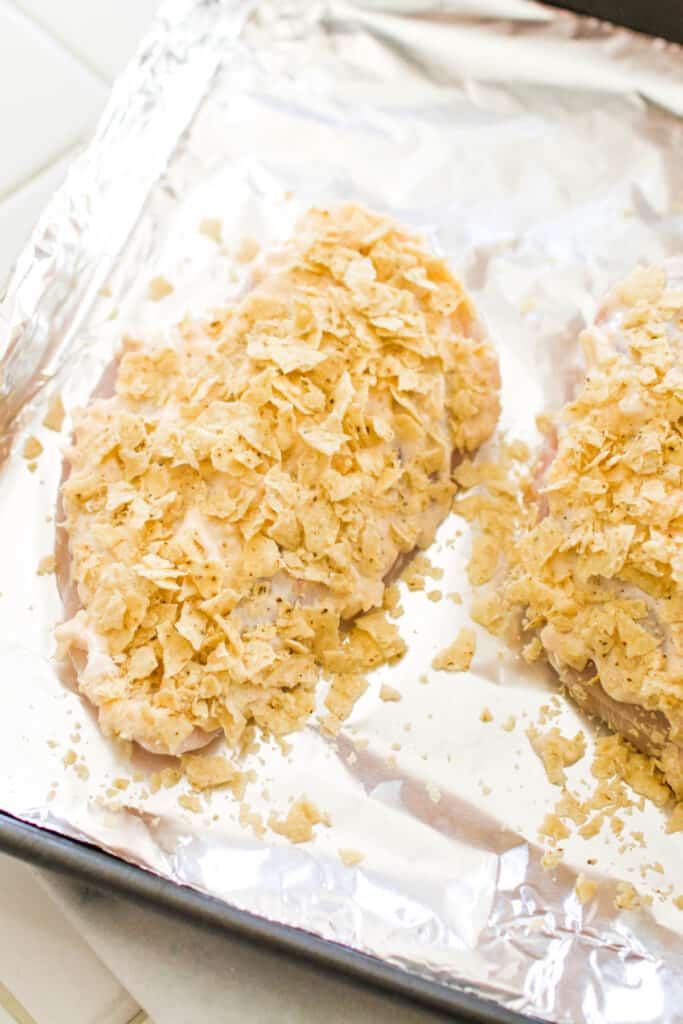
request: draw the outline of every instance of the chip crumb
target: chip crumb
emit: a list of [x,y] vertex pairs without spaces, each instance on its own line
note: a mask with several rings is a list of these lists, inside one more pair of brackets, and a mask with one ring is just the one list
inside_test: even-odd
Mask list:
[[448,593],[447,597],[457,605],[462,605],[463,601],[461,594],[458,592],[454,591]]
[[544,725],[550,720],[552,720],[558,717],[561,709],[556,705],[552,703],[544,703],[539,710],[539,724]]
[[507,732],[511,732],[514,730],[516,723],[516,719],[515,715],[509,715],[507,719],[503,722],[502,726],[503,730]]
[[78,777],[83,781],[87,780],[90,776],[90,772],[87,766],[82,762],[80,762],[75,765],[75,771]]
[[401,579],[411,591],[425,590],[426,576],[435,579],[441,579],[443,576],[443,570],[433,565],[425,554],[421,553],[413,557],[401,574]]
[[557,814],[547,813],[544,818],[538,831],[540,835],[545,836],[553,840],[567,839],[570,834],[569,829]]
[[178,804],[186,810],[195,813],[199,813],[201,810],[201,804],[197,795],[191,794],[182,794],[178,796]]
[[54,554],[50,554],[45,556],[39,561],[37,569],[37,575],[41,576],[51,574],[55,572],[56,563]]
[[22,452],[23,456],[26,460],[35,460],[43,451],[43,445],[36,436],[30,436],[25,441]]
[[427,597],[430,601],[435,603],[440,601],[443,596],[441,589],[434,589],[427,592]]
[[45,427],[56,432],[60,432],[66,415],[64,406],[60,395],[56,394],[51,397],[48,404],[47,410],[42,422]]
[[439,652],[432,660],[432,669],[454,672],[467,671],[470,667],[476,648],[476,636],[473,629],[466,627],[462,627],[453,643]]
[[432,782],[427,782],[426,787],[427,793],[431,801],[436,804],[440,802],[442,795],[440,788]]
[[488,723],[493,721],[493,715],[488,707],[484,707],[480,713],[479,718],[481,722]]
[[364,854],[355,849],[347,848],[340,848],[338,852],[340,860],[348,867],[354,866],[360,863],[364,858]]
[[268,823],[272,830],[288,839],[293,843],[309,842],[313,837],[313,827],[320,824],[329,827],[330,819],[328,814],[320,812],[315,804],[305,798],[301,798],[291,805],[287,815],[284,819],[278,818],[272,813],[269,818]]
[[379,695],[381,700],[387,702],[397,702],[402,699],[402,695],[400,691],[393,687],[386,684],[382,684]]
[[202,219],[199,225],[199,232],[217,244],[220,244],[222,239],[222,219],[212,217]]
[[63,764],[68,767],[76,763],[77,759],[77,754],[73,749],[69,749],[66,753],[63,758]]
[[597,836],[600,831],[605,819],[605,814],[596,814],[583,825],[579,828],[579,834],[582,838],[587,839]]
[[240,805],[239,812],[239,823],[246,828],[250,828],[254,835],[258,838],[262,838],[265,834],[266,830],[261,815],[250,806],[247,802],[243,800]]
[[613,834],[617,835],[621,835],[624,827],[624,822],[622,818],[615,814],[610,816],[610,827]]
[[243,236],[238,245],[236,252],[236,257],[239,262],[246,263],[251,262],[258,254],[260,250],[260,246],[257,240],[250,236]]
[[542,867],[546,870],[553,870],[564,856],[564,850],[558,847],[554,849],[545,851],[542,856],[541,861]]
[[162,787],[169,789],[178,784],[182,777],[181,771],[170,767],[162,770],[151,775],[149,780],[151,792],[156,794]]
[[153,301],[158,301],[166,297],[174,291],[173,285],[163,276],[157,276],[149,280],[147,292],[148,298]]
[[674,897],[673,902],[677,909],[683,910],[683,895]]
[[638,892],[630,882],[624,881],[619,881],[616,886],[616,893],[614,901],[614,905],[616,909],[632,910],[636,909],[640,906],[641,902]]
[[225,757],[196,754],[189,754],[181,757],[181,764],[184,775],[194,789],[203,790],[224,786],[234,781],[236,777],[240,774],[233,764]]
[[580,903],[584,904],[593,899],[598,889],[598,885],[596,881],[587,877],[582,873],[578,875],[575,886],[575,892]]
[[563,736],[558,728],[554,727],[544,734],[534,727],[530,726],[525,732],[533,749],[542,762],[548,779],[553,785],[563,785],[566,781],[566,774],[564,769],[573,765],[585,754],[586,746],[585,736],[582,732],[578,732],[573,739]]

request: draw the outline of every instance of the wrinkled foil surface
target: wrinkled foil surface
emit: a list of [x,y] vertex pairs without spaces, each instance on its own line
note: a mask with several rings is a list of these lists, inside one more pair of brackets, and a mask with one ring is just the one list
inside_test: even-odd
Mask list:
[[[680,253],[683,233],[683,53],[678,47],[525,0],[368,0],[364,3],[167,0],[138,57],[117,83],[95,137],[45,211],[19,261],[0,312],[2,463],[0,467],[0,673],[0,807],[24,820],[88,841],[177,882],[195,887],[257,914],[318,933],[443,983],[469,989],[519,1011],[562,1022],[674,1022],[683,1003],[683,914],[661,892],[681,893],[681,835],[664,835],[664,815],[648,805],[627,821],[646,835],[646,849],[618,854],[618,837],[569,838],[564,859],[553,872],[541,869],[537,828],[558,797],[523,733],[555,688],[551,672],[529,668],[479,628],[477,652],[469,674],[433,673],[430,660],[468,622],[468,526],[452,514],[428,554],[446,573],[435,587],[463,594],[463,605],[406,592],[400,628],[410,650],[399,664],[379,670],[336,740],[322,733],[316,718],[291,738],[291,752],[267,742],[243,764],[255,773],[246,798],[256,811],[286,813],[288,797],[306,795],[333,819],[310,844],[295,846],[270,833],[260,840],[240,824],[238,801],[217,791],[208,808],[195,815],[178,805],[178,787],[143,796],[144,781],[118,791],[112,780],[138,772],[141,779],[173,762],[135,751],[132,766],[119,746],[100,736],[93,711],[59,677],[52,632],[62,613],[54,575],[37,575],[38,561],[53,551],[57,494],[69,422],[59,436],[41,425],[50,398],[58,392],[68,410],[86,402],[125,331],[142,334],[238,295],[249,283],[249,268],[234,258],[240,237],[255,236],[264,248],[280,242],[309,205],[356,199],[424,233],[466,283],[499,351],[504,384],[501,428],[536,445],[535,414],[560,406],[572,393],[578,365],[577,336],[607,289],[637,265]],[[652,907],[618,912],[612,904],[618,879],[654,896]],[[582,907],[573,890],[582,869],[601,882],[596,899]],[[558,723],[564,733],[595,729],[565,701]],[[148,281],[161,274],[175,289],[159,303],[147,300]],[[20,452],[31,434],[45,446],[33,474]],[[222,219],[223,247],[197,230],[204,218]],[[365,858],[354,868],[341,863],[339,849],[357,849]],[[398,704],[378,699],[382,681],[403,692]],[[587,759],[568,771],[572,788],[589,775]],[[518,722],[510,733],[500,726],[512,714]],[[494,721],[479,721],[486,706]]]

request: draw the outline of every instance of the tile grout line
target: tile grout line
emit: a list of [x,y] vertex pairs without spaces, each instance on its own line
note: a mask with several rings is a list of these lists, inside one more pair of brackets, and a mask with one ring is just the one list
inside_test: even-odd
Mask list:
[[[0,980],[0,1005],[9,1015],[16,1024],[36,1024],[35,1020],[32,1016],[6,986]],[[144,1024],[144,1019],[139,1022],[135,1018],[127,1024]]]
[[37,17],[31,17],[21,8],[15,0],[0,0],[0,4],[10,7],[17,17],[44,35],[59,49],[72,58],[109,91],[112,86],[112,81],[85,58],[71,47],[67,42],[54,35],[52,31]]
[[[37,17],[31,17],[13,0],[0,0],[0,5],[10,9],[18,19],[49,40],[51,44],[71,58],[109,92],[112,84],[109,78],[65,41],[57,36]],[[6,202],[32,183],[81,145],[81,140],[67,146],[38,167],[29,176],[0,194],[0,203]],[[5,1010],[16,1024],[38,1024],[33,1017],[7,987],[0,980],[0,1007]],[[126,1024],[151,1024],[146,1012],[140,1009]]]
[[82,139],[68,145],[57,153],[52,155],[48,160],[37,167],[26,177],[16,184],[11,186],[3,192],[0,192],[0,204],[4,203],[12,198],[34,182],[42,175],[48,171],[57,163],[62,160],[70,153],[77,150],[82,145],[84,140]]

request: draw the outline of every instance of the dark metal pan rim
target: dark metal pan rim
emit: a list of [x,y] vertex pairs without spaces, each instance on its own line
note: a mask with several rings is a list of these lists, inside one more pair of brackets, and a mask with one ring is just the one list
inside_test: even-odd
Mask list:
[[424,978],[378,959],[300,929],[270,921],[188,887],[176,884],[93,846],[47,830],[0,812],[0,850],[42,868],[53,870],[116,896],[122,896],[166,914],[199,924],[210,930],[226,933],[281,955],[305,960],[319,973],[380,990],[404,1002],[408,1002],[445,1014],[452,1019],[490,1024],[523,1024],[530,1019],[477,996]]

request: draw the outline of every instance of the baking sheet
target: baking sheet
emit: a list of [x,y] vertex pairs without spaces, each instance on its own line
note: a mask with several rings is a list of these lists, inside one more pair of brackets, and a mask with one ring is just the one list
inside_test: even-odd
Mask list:
[[[235,258],[239,240],[249,234],[266,247],[283,239],[309,204],[355,199],[421,230],[463,276],[499,350],[504,384],[502,427],[534,443],[536,413],[565,401],[576,369],[576,332],[592,315],[605,289],[637,264],[680,251],[683,229],[681,52],[677,48],[522,0],[440,3],[216,3],[173,0],[165,5],[139,59],[119,82],[96,137],[43,217],[19,263],[0,314],[3,350],[1,419],[6,439],[0,498],[6,528],[0,541],[0,658],[6,690],[0,729],[1,806],[22,819],[99,845],[172,880],[191,885],[272,920],[304,928],[447,984],[460,985],[514,1009],[566,1021],[675,1020],[680,995],[681,912],[655,892],[676,883],[681,837],[663,835],[661,814],[648,807],[628,823],[649,837],[646,852],[618,855],[616,840],[569,840],[564,862],[551,874],[539,868],[538,825],[557,798],[524,735],[553,686],[541,668],[531,672],[481,630],[471,672],[463,677],[430,672],[431,657],[468,622],[465,565],[470,544],[467,524],[451,516],[429,554],[446,573],[438,588],[465,594],[464,606],[406,593],[400,628],[410,650],[398,665],[378,671],[336,741],[321,732],[315,719],[291,740],[291,753],[269,743],[244,766],[257,774],[246,795],[255,810],[285,812],[289,796],[307,795],[333,818],[310,845],[295,847],[270,834],[260,841],[239,825],[239,806],[229,794],[215,795],[208,811],[194,815],[177,805],[177,788],[142,797],[143,782],[118,792],[112,781],[132,773],[124,753],[101,738],[90,709],[57,677],[51,628],[62,614],[54,577],[36,575],[38,561],[53,549],[55,503],[68,424],[60,437],[40,425],[51,396],[59,392],[68,410],[86,401],[124,331],[144,332],[237,294],[248,284],[248,268]],[[656,896],[650,910],[617,913],[611,903],[617,878]],[[582,908],[572,891],[577,873],[595,856],[600,898]],[[33,474],[21,455],[24,440],[35,434],[45,447]],[[175,286],[168,299],[148,302],[148,281],[161,274]],[[206,217],[222,219],[223,248],[198,230]],[[588,726],[568,705],[558,721],[564,733]],[[382,681],[402,690],[402,702],[385,705],[378,696]],[[338,849],[358,849],[365,859],[353,869],[339,861]],[[134,767],[145,776],[162,765],[136,754]],[[642,881],[639,868],[659,860],[665,873]],[[512,713],[520,722],[509,734],[500,726]],[[587,769],[580,764],[568,774],[575,785]],[[482,707],[491,708],[493,723],[480,722]]]

